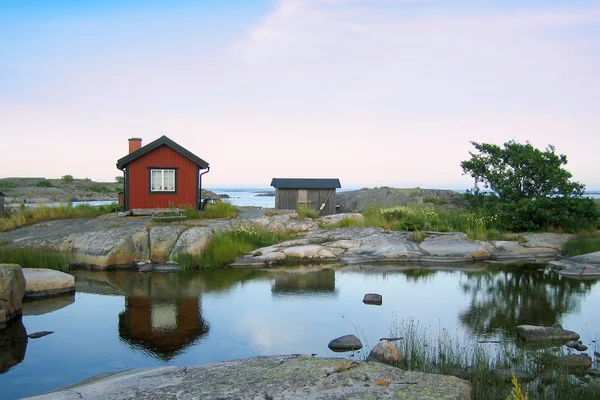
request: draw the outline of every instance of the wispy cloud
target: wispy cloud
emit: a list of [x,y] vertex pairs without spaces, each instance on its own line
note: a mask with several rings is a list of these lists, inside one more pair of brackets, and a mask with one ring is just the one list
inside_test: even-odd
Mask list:
[[[240,22],[215,23],[215,15],[171,12],[160,18],[131,12],[63,23],[48,22],[22,46],[12,46],[0,39],[0,48],[11,50],[0,56],[4,79],[0,94],[0,132],[12,132],[7,144],[20,149],[25,137],[46,134],[36,139],[48,149],[57,138],[85,143],[86,138],[102,135],[105,145],[92,166],[86,158],[76,161],[86,175],[111,176],[118,171],[102,172],[124,154],[114,145],[130,136],[142,136],[150,140],[165,133],[213,164],[209,180],[224,184],[247,183],[266,184],[272,176],[338,176],[347,184],[434,185],[463,182],[458,163],[468,155],[470,140],[500,142],[512,139],[531,142],[542,147],[550,143],[569,156],[569,166],[576,178],[600,186],[594,171],[600,167],[593,149],[599,145],[596,130],[600,123],[597,107],[600,102],[600,7],[594,6],[512,9],[453,7],[449,1],[280,0],[262,17]],[[13,165],[22,155],[12,151],[6,165]],[[38,168],[61,176],[72,171]],[[40,151],[40,165],[51,164]],[[250,165],[252,174],[239,174]]]

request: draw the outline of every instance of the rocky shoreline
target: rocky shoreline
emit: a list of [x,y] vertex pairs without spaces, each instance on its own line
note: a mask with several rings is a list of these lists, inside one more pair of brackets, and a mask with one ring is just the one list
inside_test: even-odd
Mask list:
[[[71,254],[72,264],[101,269],[120,267],[135,267],[151,270],[151,265],[172,262],[182,253],[201,254],[213,235],[236,226],[261,227],[269,231],[294,231],[300,233],[301,238],[258,249],[237,259],[231,266],[266,268],[293,263],[312,263],[331,262],[347,264],[398,263],[417,263],[425,265],[465,264],[480,262],[545,262],[562,259],[561,246],[572,235],[549,233],[534,233],[521,235],[523,241],[490,241],[468,240],[463,233],[426,232],[424,240],[416,240],[412,232],[389,231],[379,228],[326,228],[340,219],[362,219],[362,214],[338,214],[314,220],[310,219],[299,220],[293,210],[267,216],[263,209],[243,208],[238,218],[231,220],[206,220],[186,221],[187,224],[153,225],[150,217],[121,217],[111,214],[92,219],[56,220],[0,233],[0,241],[10,246],[41,246]],[[600,256],[593,253],[581,259],[560,260],[553,264],[566,276],[582,279],[600,277]]]
[[116,399],[129,398],[133,392],[136,399],[147,399],[164,398],[170,394],[177,398],[218,399],[366,399],[418,399],[465,400],[471,399],[472,389],[470,383],[456,377],[408,371],[376,362],[354,361],[336,358],[322,358],[296,354],[253,358],[199,366],[144,368],[100,375],[53,392],[29,398],[34,399]]

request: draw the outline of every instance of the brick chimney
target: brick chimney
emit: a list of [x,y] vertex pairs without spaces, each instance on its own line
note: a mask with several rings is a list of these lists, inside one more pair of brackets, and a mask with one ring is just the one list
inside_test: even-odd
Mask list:
[[142,139],[140,138],[130,138],[129,140],[128,138],[129,144],[129,152],[130,154],[135,151],[141,148],[142,144]]

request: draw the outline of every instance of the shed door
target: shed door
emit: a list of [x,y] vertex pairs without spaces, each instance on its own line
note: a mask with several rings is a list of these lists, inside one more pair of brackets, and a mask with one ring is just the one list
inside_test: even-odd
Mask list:
[[298,190],[298,203],[301,204],[307,204],[308,202],[308,195],[307,190]]

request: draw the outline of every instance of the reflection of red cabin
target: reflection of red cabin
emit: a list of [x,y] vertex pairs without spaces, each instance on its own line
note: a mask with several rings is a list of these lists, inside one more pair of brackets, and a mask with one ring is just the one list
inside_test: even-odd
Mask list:
[[[137,209],[177,207],[183,205],[199,208],[201,200],[201,176],[209,171],[210,167],[208,163],[165,136],[158,139],[142,147],[141,139],[135,138],[129,139],[129,154],[117,161],[117,168],[124,171],[124,205],[125,210]],[[200,170],[207,170],[201,174]]]
[[120,338],[134,347],[143,349],[163,360],[169,360],[209,332],[209,327],[207,322],[203,320],[199,303],[199,298],[195,297],[171,300],[162,300],[143,297],[127,297],[125,304],[125,309],[119,316],[119,334]]

